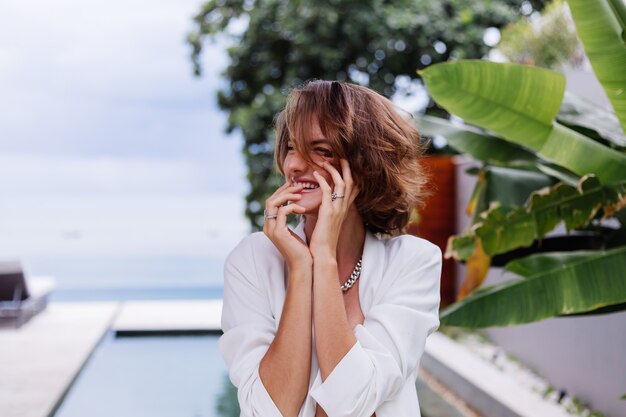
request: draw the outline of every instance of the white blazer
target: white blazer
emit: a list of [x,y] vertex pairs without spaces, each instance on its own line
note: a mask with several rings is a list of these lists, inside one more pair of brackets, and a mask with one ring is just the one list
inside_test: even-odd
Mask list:
[[[407,234],[381,241],[367,231],[364,248],[359,288],[360,305],[365,318],[363,325],[356,325],[353,330],[357,341],[323,382],[316,357],[314,334],[313,339],[309,391],[298,417],[314,417],[317,403],[330,417],[357,416],[369,417],[375,412],[377,417],[419,417],[420,413],[415,383],[419,364],[427,336],[437,329],[439,322],[438,316],[441,263],[440,248],[425,240]],[[259,376],[259,364],[277,333],[286,294],[286,274],[284,260],[274,244],[261,232],[245,237],[226,259],[222,321],[223,336],[219,339],[219,349],[229,370],[230,379],[237,388],[242,417],[281,417],[280,412],[270,397]],[[303,222],[294,231],[305,240]]]

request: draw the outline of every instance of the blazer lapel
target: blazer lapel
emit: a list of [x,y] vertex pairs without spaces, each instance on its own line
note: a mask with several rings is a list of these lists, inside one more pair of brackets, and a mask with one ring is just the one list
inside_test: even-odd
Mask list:
[[362,311],[365,317],[375,301],[375,296],[380,285],[383,276],[385,261],[385,251],[384,242],[367,230],[362,259],[362,268],[359,286],[359,298]]

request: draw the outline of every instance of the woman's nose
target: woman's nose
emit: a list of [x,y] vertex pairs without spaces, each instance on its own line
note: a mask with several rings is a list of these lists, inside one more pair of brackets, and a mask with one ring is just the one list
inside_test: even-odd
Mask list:
[[288,173],[299,173],[305,171],[308,165],[307,161],[303,158],[301,154],[297,152],[293,152],[287,156],[284,163],[285,167],[285,171]]

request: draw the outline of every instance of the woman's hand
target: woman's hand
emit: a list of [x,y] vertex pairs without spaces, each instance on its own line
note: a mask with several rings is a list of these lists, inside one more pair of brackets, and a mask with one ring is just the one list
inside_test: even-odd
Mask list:
[[275,193],[266,200],[266,216],[263,229],[266,236],[271,240],[282,255],[286,262],[289,269],[293,271],[299,269],[305,270],[311,268],[312,262],[312,256],[305,242],[288,227],[286,221],[287,215],[291,213],[302,214],[306,210],[302,207],[294,203],[284,205],[290,201],[298,201],[302,196],[298,192],[302,190],[302,185],[291,186],[289,181],[278,189]]
[[[318,216],[309,247],[314,258],[316,255],[334,258],[336,255],[337,244],[342,225],[350,210],[354,209],[353,203],[359,191],[353,181],[348,161],[341,158],[340,163],[342,172],[341,174],[328,162],[324,162],[322,165],[331,175],[334,185],[333,190],[323,176],[317,172],[312,173],[320,185],[322,192],[322,202],[318,211]],[[337,197],[333,200],[333,194]]]

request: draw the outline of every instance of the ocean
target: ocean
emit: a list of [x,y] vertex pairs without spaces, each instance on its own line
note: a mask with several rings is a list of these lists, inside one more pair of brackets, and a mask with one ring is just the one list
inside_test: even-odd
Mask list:
[[37,257],[22,260],[23,265],[28,277],[47,276],[53,277],[56,283],[56,288],[50,297],[50,301],[108,301],[180,299],[200,299],[221,298],[223,293],[223,266],[224,258],[212,258],[208,256],[179,256],[129,255],[125,256]]

